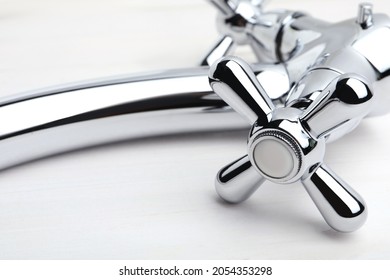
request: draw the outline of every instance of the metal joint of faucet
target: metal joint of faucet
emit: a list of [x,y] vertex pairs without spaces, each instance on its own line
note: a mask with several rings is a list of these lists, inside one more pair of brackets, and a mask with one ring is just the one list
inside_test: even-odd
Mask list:
[[[344,74],[333,80],[307,108],[295,108],[290,106],[275,108],[271,100],[246,63],[239,58],[227,57],[217,62],[210,70],[210,84],[214,91],[234,109],[249,121],[252,126],[248,141],[248,155],[243,157],[224,168],[219,172],[216,182],[216,190],[223,199],[233,203],[241,202],[249,197],[266,179],[276,183],[290,183],[301,180],[305,187],[329,225],[336,230],[345,232],[352,231],[358,228],[364,223],[367,213],[365,204],[361,197],[326,166],[323,162],[325,148],[326,136],[331,134],[333,129],[337,128],[351,118],[367,114],[372,101],[372,91],[363,77],[353,74]],[[335,113],[346,109],[350,112],[347,116]]]
[[[383,42],[378,36],[390,37],[388,17],[381,15],[372,15],[372,4],[364,3],[359,6],[357,21],[351,20],[336,24],[322,22],[305,15],[283,11],[278,18],[284,20],[267,23],[267,28],[278,26],[271,47],[274,53],[262,51],[269,61],[285,65],[291,87],[282,105],[276,107],[266,89],[256,77],[248,64],[236,57],[226,57],[219,60],[211,67],[209,76],[210,84],[215,92],[252,125],[248,139],[248,155],[244,156],[221,169],[216,178],[216,191],[227,202],[238,203],[248,199],[265,180],[284,184],[301,181],[326,221],[333,229],[343,232],[354,231],[363,225],[367,217],[367,207],[360,195],[323,163],[326,142],[334,140],[348,133],[359,123],[361,119],[373,111],[374,103],[373,84],[378,83],[385,77],[390,65],[388,60],[379,62],[379,55],[384,55]],[[269,30],[259,29],[252,29],[251,38],[267,38]]]

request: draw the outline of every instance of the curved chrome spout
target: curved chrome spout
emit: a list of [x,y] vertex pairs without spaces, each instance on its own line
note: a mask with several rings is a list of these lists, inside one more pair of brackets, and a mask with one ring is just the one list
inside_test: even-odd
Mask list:
[[211,91],[207,76],[208,69],[203,68],[178,71],[170,71],[158,73],[152,75],[80,84],[57,89],[20,95],[8,101],[3,101],[0,107],[0,170],[28,161],[62,152],[85,147],[137,137],[201,130],[238,129],[243,127],[244,123]]
[[[197,131],[210,131],[230,130],[246,128],[247,124],[242,120],[212,91],[208,82],[208,66],[189,69],[173,70],[134,77],[111,79],[77,84],[60,88],[22,94],[1,102],[0,107],[0,159],[0,169],[4,169],[24,162],[66,151],[133,138],[164,134],[183,133]],[[255,67],[258,79],[277,80],[282,86],[273,91],[275,100],[288,90],[287,76],[282,65],[259,65]]]

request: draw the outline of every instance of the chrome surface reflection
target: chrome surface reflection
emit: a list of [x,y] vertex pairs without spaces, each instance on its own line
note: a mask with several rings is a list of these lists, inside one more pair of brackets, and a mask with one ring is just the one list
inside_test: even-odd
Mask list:
[[[286,184],[301,181],[319,209],[325,220],[333,229],[343,232],[354,231],[364,224],[367,215],[366,207],[361,197],[324,165],[325,144],[328,137],[333,131],[337,130],[346,122],[352,119],[360,119],[366,115],[371,107],[373,96],[370,87],[365,83],[365,79],[355,74],[344,74],[340,75],[332,81],[318,94],[314,100],[298,107],[288,106],[276,108],[272,105],[272,101],[256,79],[249,66],[241,58],[227,57],[219,60],[210,70],[210,83],[215,92],[240,114],[248,120],[252,127],[248,140],[248,154],[224,168],[218,173],[216,183],[216,190],[223,199],[229,202],[241,202],[249,197],[266,179],[272,182]],[[256,179],[256,170],[258,174]]]
[[[302,12],[285,10],[265,11],[265,1],[231,0],[208,0],[218,11],[217,24],[221,37],[196,68],[175,70],[127,78],[119,78],[76,84],[55,89],[32,92],[4,99],[0,103],[0,170],[5,168],[38,158],[70,150],[137,137],[192,131],[243,129],[251,127],[248,139],[248,154],[228,165],[217,174],[216,191],[226,201],[237,203],[246,200],[265,180],[285,184],[301,181],[329,225],[336,230],[344,232],[355,231],[365,222],[367,211],[363,199],[323,163],[326,144],[348,133],[358,125],[361,119],[369,115],[381,114],[388,111],[390,60],[390,19],[387,15],[373,13],[373,6],[366,3],[360,4],[356,18],[337,23],[329,23],[312,17]],[[249,45],[258,60],[250,66],[241,59],[230,56],[238,45]]]
[[[256,188],[252,170],[257,170],[259,186],[265,179],[284,184],[301,181],[317,206],[326,221],[333,229],[343,232],[355,231],[366,221],[367,212],[363,199],[335,174],[323,162],[326,143],[337,139],[353,130],[365,116],[388,113],[390,60],[388,53],[390,39],[390,19],[386,14],[373,14],[373,6],[368,3],[359,4],[357,17],[337,23],[329,23],[300,12],[286,10],[265,12],[261,2],[258,6],[252,1],[242,1],[232,4],[228,1],[222,1],[229,7],[229,13],[221,13],[218,23],[221,33],[234,39],[236,44],[250,44],[260,62],[285,66],[290,86],[287,94],[280,96],[278,105],[262,81],[256,80],[249,66],[241,59],[229,56],[216,61],[210,72],[210,84],[216,93],[252,125],[248,139],[248,155],[222,169],[217,176],[217,191],[222,198],[231,202],[235,200],[227,189],[232,189],[232,182],[237,182],[233,189],[239,201],[250,196]],[[229,172],[229,181],[220,180],[222,174],[231,169],[242,172]],[[247,161],[246,157],[251,163],[250,168]],[[251,179],[245,180],[245,176]]]

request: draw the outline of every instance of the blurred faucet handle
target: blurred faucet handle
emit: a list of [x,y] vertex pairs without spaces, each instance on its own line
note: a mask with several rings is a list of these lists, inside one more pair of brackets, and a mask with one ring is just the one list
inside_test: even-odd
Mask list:
[[301,120],[307,130],[313,135],[318,138],[324,137],[330,134],[335,129],[345,123],[353,119],[361,119],[370,112],[373,99],[373,93],[369,82],[363,77],[357,74],[351,73],[343,74],[331,81],[328,85],[310,105],[305,111],[301,117]]

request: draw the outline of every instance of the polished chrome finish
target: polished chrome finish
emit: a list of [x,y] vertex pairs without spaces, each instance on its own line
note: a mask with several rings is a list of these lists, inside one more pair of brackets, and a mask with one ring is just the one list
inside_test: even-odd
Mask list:
[[217,175],[215,184],[217,193],[219,194],[221,198],[228,202],[233,203],[238,203],[242,202],[251,196],[265,180],[264,178],[259,175],[253,167],[247,155],[228,165],[219,171],[218,175]]
[[[320,91],[336,77],[326,72],[341,74],[355,73],[365,78],[368,84],[373,86],[379,93],[374,109],[370,111],[370,115],[384,113],[382,100],[386,100],[385,88],[390,71],[390,59],[388,55],[389,44],[390,40],[386,40],[390,35],[390,20],[385,14],[372,14],[372,5],[367,3],[360,4],[358,18],[332,24],[312,17],[301,12],[284,10],[270,11],[263,11],[264,2],[260,0],[260,5],[256,5],[256,1],[214,1],[225,7],[219,8],[220,12],[217,23],[218,29],[223,36],[231,38],[233,45],[247,44],[251,46],[260,63],[278,64],[283,63],[288,74],[290,86],[294,89],[279,99],[288,104],[303,99],[314,100],[310,96],[314,91],[307,90],[301,87],[309,86],[313,89],[316,85]],[[301,80],[314,71],[323,71],[323,75],[317,75],[317,82],[302,83]],[[351,122],[345,126],[354,127]]]
[[372,26],[373,24],[373,5],[370,3],[361,3],[359,6],[358,16],[357,19],[357,23],[361,25],[362,28],[366,29]]
[[[234,45],[247,45],[251,46],[254,53],[257,57],[259,62],[274,62],[277,56],[271,42],[277,40],[277,35],[282,26],[289,20],[286,19],[294,18],[297,14],[286,11],[263,12],[263,8],[267,1],[261,0],[243,0],[239,1],[219,0],[210,0],[208,1],[220,11],[217,20],[217,27],[220,33],[225,37],[231,38]],[[206,65],[204,60],[202,65]],[[273,58],[269,59],[270,54]]]
[[367,217],[366,205],[361,197],[346,183],[342,180],[323,163],[312,175],[303,181],[303,184],[319,210],[328,224],[337,231],[346,232],[351,232],[361,227],[364,223]]
[[260,83],[262,88],[267,92],[267,96],[272,100],[275,106],[284,106],[285,97],[290,89],[290,82],[289,75],[285,68],[283,64],[265,64],[254,64],[251,66],[256,74],[256,78]]
[[217,26],[220,33],[232,37],[237,44],[247,44],[251,41],[250,36],[251,30],[256,24],[269,26],[267,22],[262,21],[261,14],[261,10],[258,5],[253,5],[251,1],[247,1],[238,1],[233,5],[229,5],[232,9],[229,14],[224,12],[218,16],[218,21]]
[[0,106],[0,118],[4,121],[0,122],[0,170],[5,168],[42,157],[75,149],[133,138],[164,134],[227,129],[240,129],[247,126],[212,92],[208,83],[207,68],[168,71],[139,77],[114,79],[100,82],[98,81],[51,90],[25,94],[17,96],[10,100],[2,102]]
[[[232,57],[227,57],[218,61],[210,70],[210,83],[215,92],[239,113],[247,118],[253,124],[248,140],[248,155],[223,168],[217,176],[216,185],[217,192],[221,197],[230,202],[239,202],[249,197],[266,179],[276,183],[292,183],[298,181],[302,181],[324,218],[333,229],[343,232],[354,231],[363,224],[366,218],[367,212],[363,201],[358,194],[326,167],[323,162],[325,151],[326,138],[345,124],[354,120],[359,120],[367,114],[372,104],[372,92],[366,80],[357,74],[341,74],[330,82],[322,91],[317,91],[310,95],[313,100],[302,103],[293,103],[289,106],[275,108],[267,97],[267,93],[258,81],[254,79],[250,67],[243,60]],[[257,181],[253,171],[257,171],[259,176]],[[222,181],[225,175],[230,179]]]
[[307,129],[318,138],[321,137],[326,136],[339,126],[357,118],[359,120],[369,113],[372,107],[373,95],[369,85],[365,78],[357,75],[358,74],[342,74],[331,82],[316,98],[306,110],[301,119],[305,124]]
[[[289,11],[263,12],[261,8],[243,19],[241,29],[232,27],[232,21],[219,21],[219,28],[223,34],[231,34],[239,43],[250,43],[260,62],[264,62],[285,65],[291,88],[287,94],[280,96],[276,109],[269,105],[265,106],[257,100],[267,100],[266,95],[273,90],[271,86],[267,88],[261,83],[248,90],[248,76],[252,76],[245,63],[234,58],[224,59],[212,68],[210,75],[212,87],[232,108],[248,119],[253,126],[248,141],[248,155],[253,167],[260,175],[259,185],[263,182],[263,178],[278,183],[289,183],[301,180],[329,225],[336,230],[344,232],[356,230],[364,223],[367,213],[362,199],[351,188],[328,169],[323,163],[326,142],[335,140],[349,132],[357,126],[362,118],[369,114],[380,114],[388,111],[388,93],[390,66],[390,58],[388,54],[390,38],[390,20],[386,15],[372,14],[372,5],[364,3],[359,6],[358,18],[334,24],[327,23],[298,12]],[[242,182],[242,195],[235,186],[237,196],[247,196],[247,189],[252,186],[246,185],[243,172],[237,172],[233,180]],[[227,66],[230,62],[241,64],[241,73],[231,77],[234,72]],[[322,196],[315,194],[319,188],[323,190],[333,190]],[[340,207],[349,209],[351,214],[341,211]],[[241,37],[228,30],[239,30]],[[220,75],[215,80],[215,71],[218,67]],[[216,188],[220,196],[224,197],[225,193]],[[260,21],[268,24],[254,24]],[[373,88],[377,94],[374,99]],[[240,86],[240,77],[244,77]],[[249,185],[256,181],[251,179]]]
[[[205,67],[172,70],[131,77],[122,77],[86,82],[50,89],[24,93],[0,100],[0,118],[7,121],[0,122],[0,170],[19,164],[47,156],[81,148],[134,138],[168,134],[198,131],[236,130],[250,127],[211,90],[208,80],[209,68]],[[281,65],[255,65],[257,79],[268,81],[267,87],[272,87],[272,83],[278,82],[282,85],[272,89],[276,100],[288,90],[288,77]]]
[[[250,42],[246,39],[247,35],[244,27],[250,22],[256,22],[255,15],[259,10],[262,1],[256,1],[257,3],[246,1],[240,1],[237,3],[230,0],[208,0],[212,5],[217,8],[219,12],[218,19],[218,28],[222,36],[222,37],[212,48],[200,64],[203,66],[211,66],[216,61],[226,55],[230,54],[235,48],[236,44],[246,44]],[[247,20],[241,13],[243,12],[248,18]]]
[[219,94],[232,108],[243,116],[252,124],[256,121],[267,123],[271,117],[270,114],[274,108],[272,102],[259,82],[253,72],[247,64],[241,63],[239,58],[233,58],[229,59],[223,58],[213,65],[210,70],[210,84],[213,90]]
[[[143,76],[115,78],[89,82],[21,94],[0,101],[0,116],[2,120],[13,120],[0,122],[0,168],[2,169],[28,161],[66,151],[135,137],[200,130],[238,129],[248,127],[212,92],[208,82],[208,67],[200,67],[191,69],[181,69],[149,74]],[[281,65],[254,65],[257,80],[263,81],[273,99],[277,102],[289,91],[289,80],[285,67]],[[226,35],[206,58],[206,65],[231,51],[234,46],[232,39]],[[157,116],[160,121],[157,126],[154,121]]]
[[[378,88],[376,84],[386,84],[390,71],[390,59],[388,55],[389,40],[385,39],[390,35],[390,21],[387,16],[380,14],[374,14],[372,27],[364,29],[354,20],[349,20],[339,23],[331,24],[317,20],[307,16],[300,17],[290,23],[286,28],[286,43],[293,41],[300,42],[292,56],[285,51],[283,40],[280,48],[282,56],[288,58],[285,62],[291,82],[294,86],[287,97],[286,103],[289,104],[305,100],[309,102],[316,99],[316,93],[320,91],[340,74],[356,74],[365,79],[365,83],[374,88]],[[380,106],[387,97],[384,87],[380,86],[374,105],[369,114],[376,114],[385,112]]]
[[229,0],[209,0],[209,2],[215,6],[221,13],[227,16],[230,16],[234,15],[235,11],[234,10],[234,5],[233,1]]
[[[359,69],[359,72],[364,70],[366,77],[370,79],[381,80],[385,78],[389,75],[390,63],[390,59],[387,52],[390,45],[389,40],[386,40],[390,34],[390,20],[386,15],[376,14],[374,15],[375,23],[370,28],[366,30],[362,30],[358,39],[353,41],[351,46],[353,51],[355,51],[370,63],[370,67],[375,71],[375,78],[371,76],[368,70],[363,69]],[[351,61],[354,67],[359,65],[355,61]],[[356,56],[355,60],[361,63]],[[346,65],[344,61],[345,67]]]
[[[341,137],[355,128],[366,115],[388,112],[390,77],[390,20],[387,15],[373,14],[371,4],[360,4],[357,18],[333,24],[312,17],[297,11],[264,11],[265,0],[209,0],[218,10],[217,26],[221,34],[221,38],[203,60],[200,67],[190,69],[167,71],[130,78],[109,79],[23,94],[0,101],[0,169],[57,153],[130,138],[198,130],[217,130],[251,128],[248,139],[248,154],[228,165],[217,174],[216,191],[227,202],[237,203],[245,200],[266,180],[283,184],[301,181],[329,225],[336,230],[346,232],[355,230],[363,224],[368,214],[363,199],[323,163],[326,143]],[[240,58],[224,56],[231,54],[236,45],[250,45],[258,61],[250,66]],[[231,109],[232,108],[248,121],[243,122]],[[212,88],[223,100],[214,94]]]
[[210,66],[219,59],[226,55],[234,49],[234,43],[233,39],[229,36],[223,36],[217,43],[210,51],[201,63],[201,66]]

